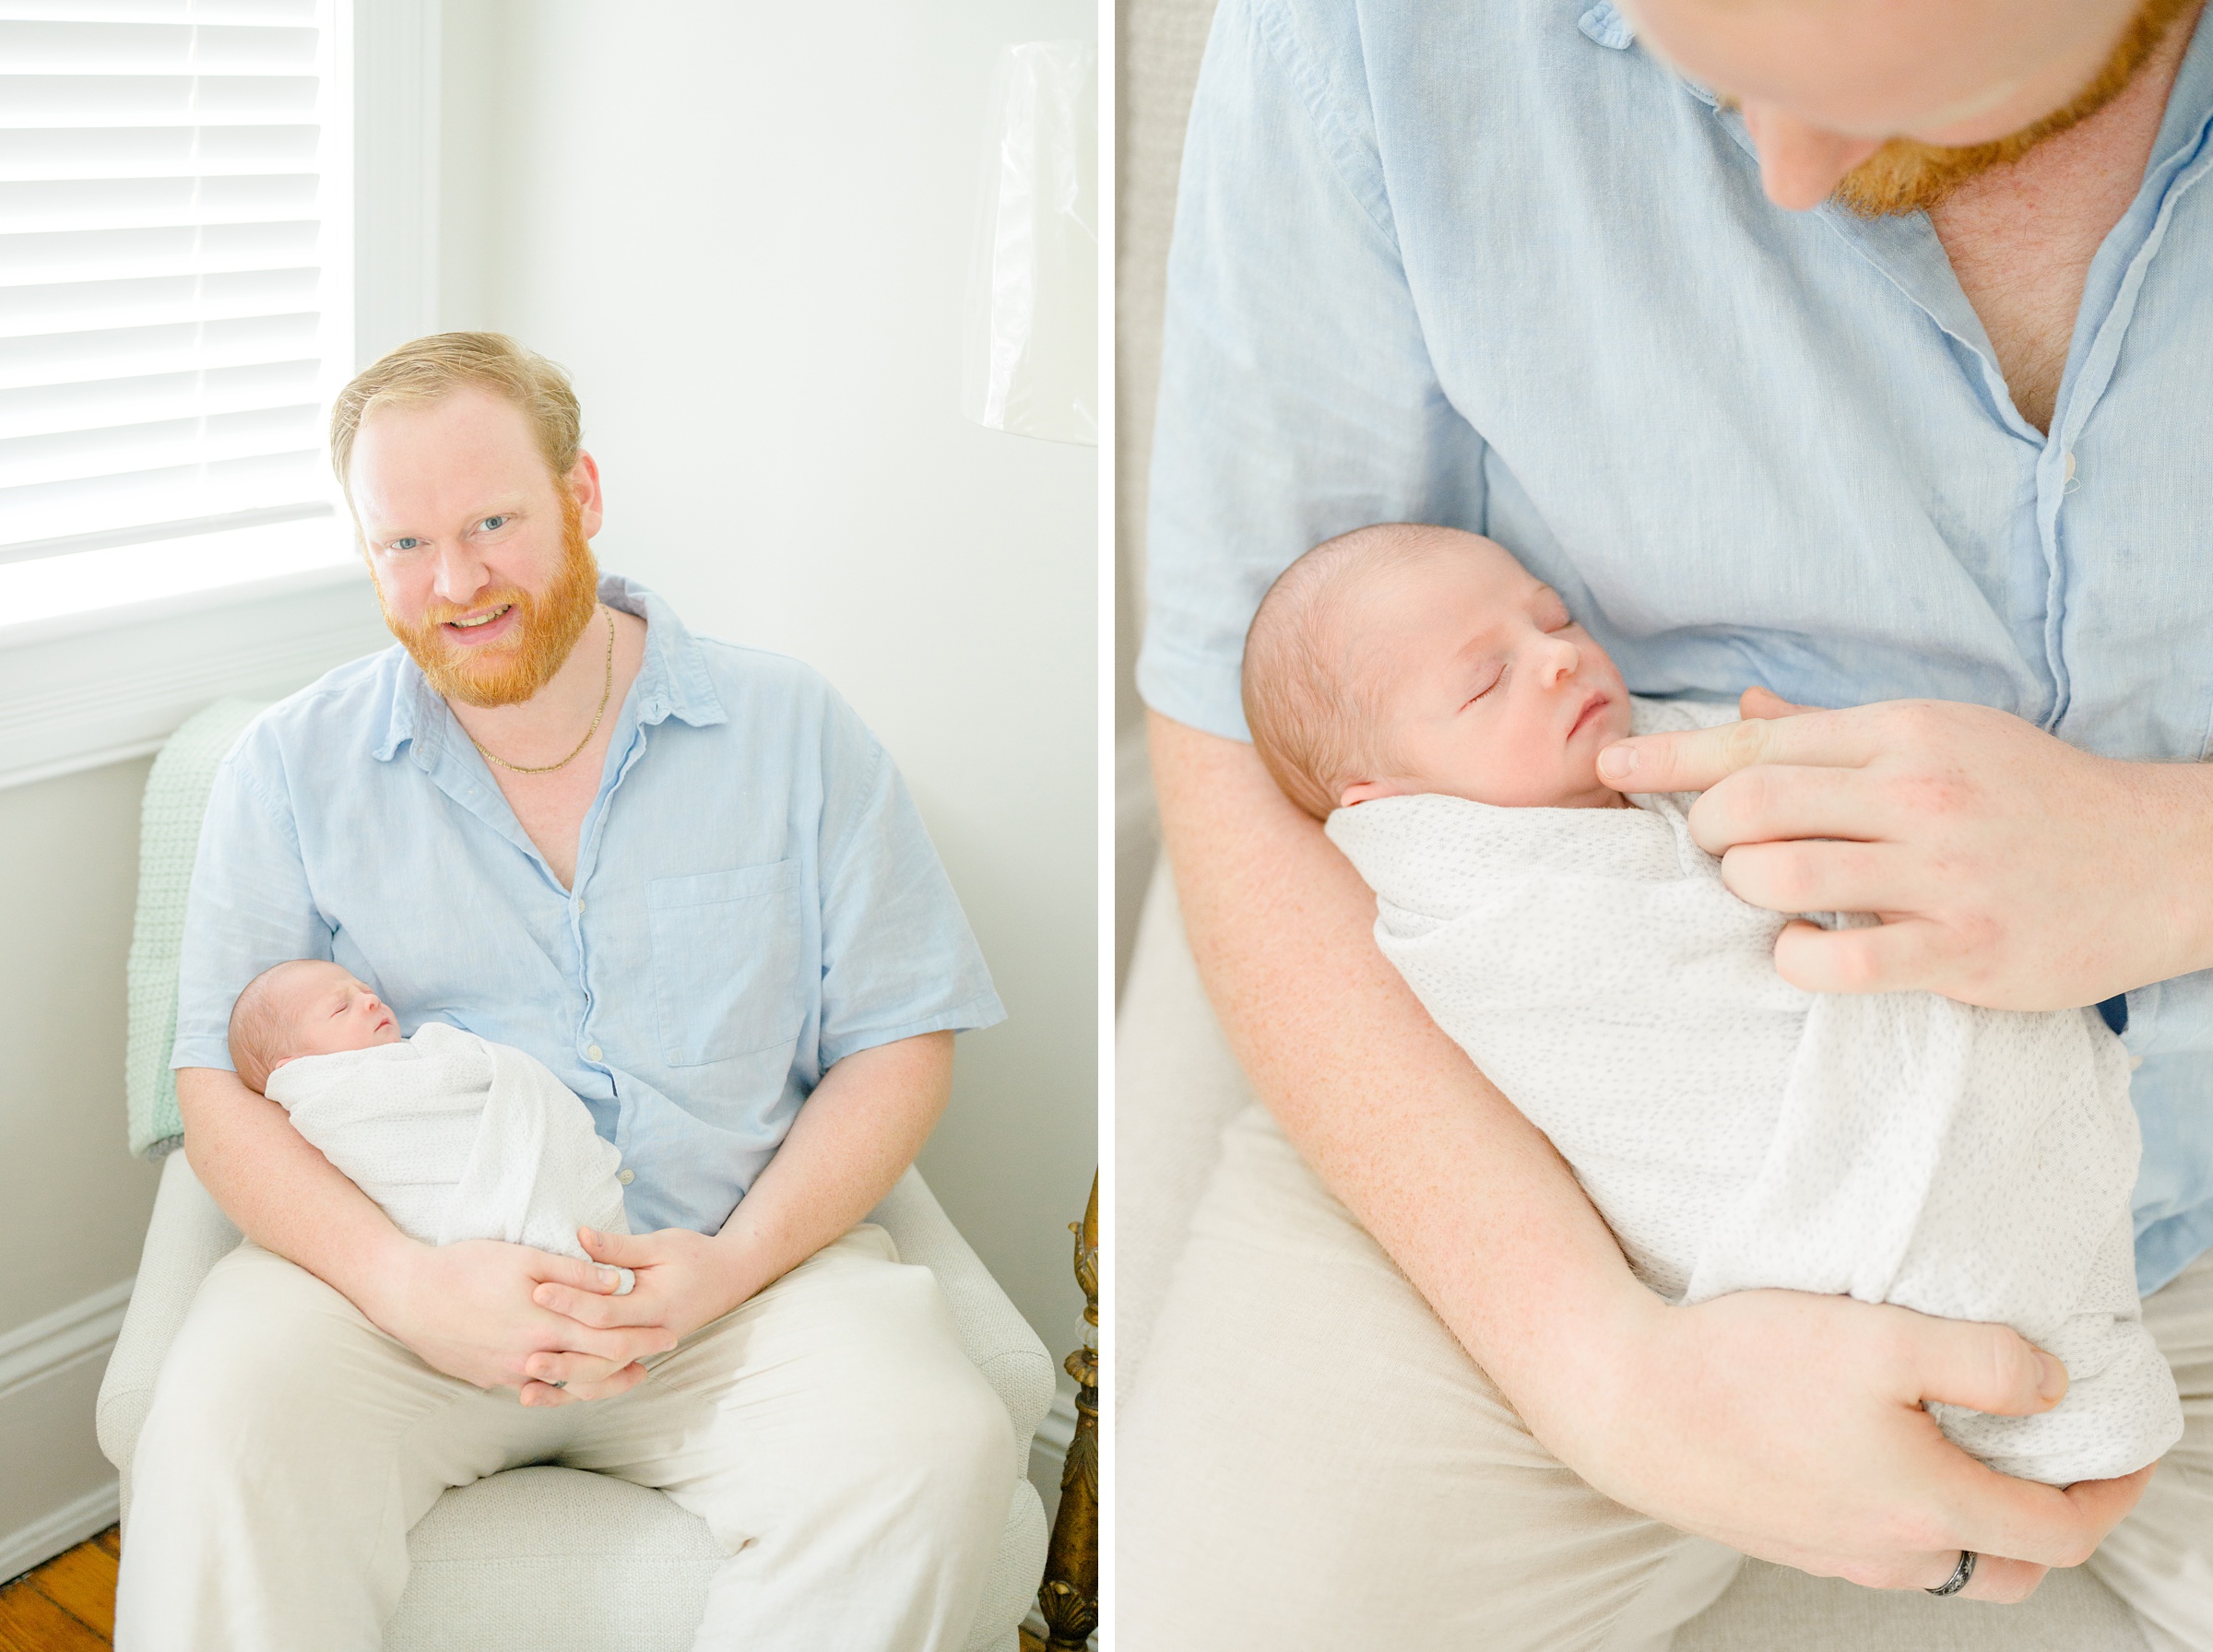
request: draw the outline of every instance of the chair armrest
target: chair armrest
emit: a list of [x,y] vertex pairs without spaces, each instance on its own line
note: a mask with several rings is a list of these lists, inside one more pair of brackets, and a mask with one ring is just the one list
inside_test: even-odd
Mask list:
[[1015,1478],[1025,1476],[1029,1446],[1053,1399],[1056,1368],[1045,1346],[940,1206],[917,1170],[910,1168],[868,1219],[887,1230],[904,1262],[929,1267],[949,1300],[964,1351],[1005,1403],[1015,1432]]
[[96,1428],[101,1451],[123,1475],[127,1504],[129,1467],[150,1403],[156,1376],[202,1280],[220,1257],[238,1245],[242,1237],[195,1178],[183,1151],[174,1151],[165,1162],[130,1302],[100,1390]]

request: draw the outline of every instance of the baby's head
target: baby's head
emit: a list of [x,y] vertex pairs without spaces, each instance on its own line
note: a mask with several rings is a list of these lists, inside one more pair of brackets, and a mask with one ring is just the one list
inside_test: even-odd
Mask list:
[[334,962],[298,959],[273,966],[253,979],[236,999],[229,1027],[230,1052],[241,1080],[256,1093],[265,1093],[269,1076],[287,1062],[303,1056],[355,1050],[402,1042],[395,1019],[372,990]]
[[1630,699],[1612,660],[1568,615],[1562,600],[1494,541],[1456,529],[1396,524],[1363,528],[1320,545],[1288,567],[1265,596],[1248,634],[1243,670],[1244,710],[1259,753],[1285,795],[1319,819],[1337,808],[1391,796],[1438,792],[1504,807],[1615,807],[1625,799],[1596,778],[1597,751],[1629,732]]

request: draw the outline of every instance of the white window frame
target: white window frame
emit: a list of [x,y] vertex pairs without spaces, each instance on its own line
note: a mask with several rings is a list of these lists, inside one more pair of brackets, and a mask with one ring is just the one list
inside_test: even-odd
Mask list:
[[[195,710],[228,694],[275,698],[390,642],[348,522],[325,516],[119,553],[104,593],[68,589],[54,559],[0,565],[0,788],[35,782],[153,752]],[[441,0],[338,0],[340,75],[351,92],[355,366],[438,326]]]

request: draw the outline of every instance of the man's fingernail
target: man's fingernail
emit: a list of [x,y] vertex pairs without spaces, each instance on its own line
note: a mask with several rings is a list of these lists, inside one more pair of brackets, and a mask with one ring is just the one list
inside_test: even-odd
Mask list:
[[2039,1396],[2048,1401],[2055,1402],[2065,1396],[2069,1385],[2068,1375],[2063,1363],[2048,1352],[2038,1351],[2041,1368],[2039,1384]]
[[603,1267],[598,1269],[598,1275],[601,1282],[610,1287],[619,1284],[621,1280],[620,1271],[614,1268]]
[[1599,755],[1598,767],[1601,774],[1607,779],[1619,779],[1627,776],[1636,769],[1639,759],[1639,749],[1633,745],[1622,744],[1607,748]]

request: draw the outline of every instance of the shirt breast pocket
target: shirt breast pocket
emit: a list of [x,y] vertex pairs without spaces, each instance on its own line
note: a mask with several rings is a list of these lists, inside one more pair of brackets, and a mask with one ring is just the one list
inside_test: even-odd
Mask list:
[[654,974],[663,1054],[670,1067],[699,1066],[766,1051],[794,1039],[804,1022],[809,1000],[799,981],[802,937],[799,863],[786,861],[650,881],[647,892]]

